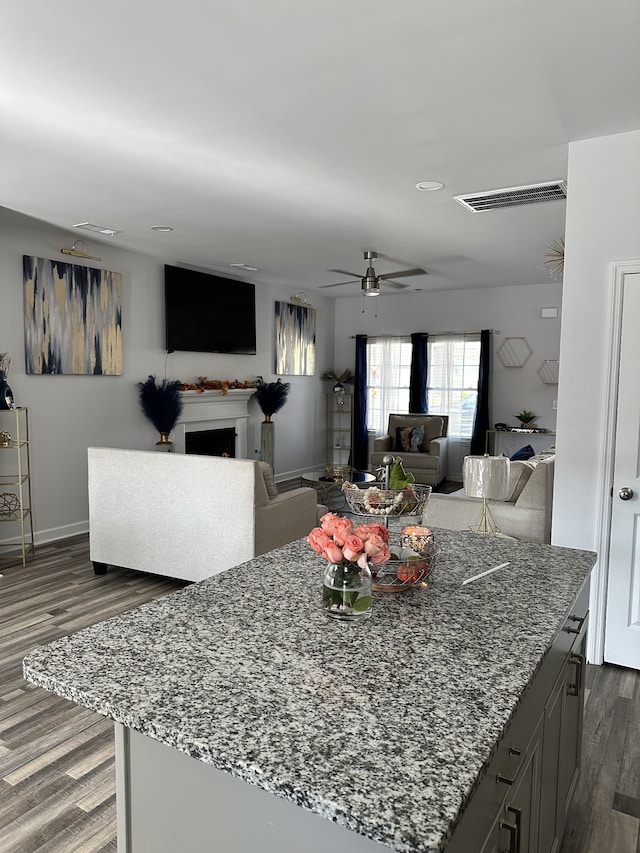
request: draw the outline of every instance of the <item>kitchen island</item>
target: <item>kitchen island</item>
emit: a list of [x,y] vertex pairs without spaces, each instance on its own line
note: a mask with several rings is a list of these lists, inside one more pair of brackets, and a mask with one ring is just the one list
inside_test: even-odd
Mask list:
[[[39,649],[24,659],[27,680],[113,719],[116,723],[119,853],[165,852],[349,853],[511,850],[549,852],[557,842],[579,766],[584,635],[587,623],[588,579],[595,553],[437,529],[441,553],[429,586],[396,593],[375,593],[372,619],[358,624],[333,623],[320,609],[323,560],[302,540]],[[463,579],[508,560],[509,566],[463,587]]]

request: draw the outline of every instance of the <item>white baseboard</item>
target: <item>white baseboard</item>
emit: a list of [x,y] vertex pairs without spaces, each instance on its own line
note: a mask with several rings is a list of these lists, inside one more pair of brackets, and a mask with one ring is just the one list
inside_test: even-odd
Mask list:
[[[88,519],[83,521],[71,524],[43,530],[34,530],[34,540],[36,545],[41,545],[50,542],[71,537],[82,534],[88,533],[89,527]],[[21,541],[20,537],[13,536],[8,538],[0,539],[0,546],[21,548]]]

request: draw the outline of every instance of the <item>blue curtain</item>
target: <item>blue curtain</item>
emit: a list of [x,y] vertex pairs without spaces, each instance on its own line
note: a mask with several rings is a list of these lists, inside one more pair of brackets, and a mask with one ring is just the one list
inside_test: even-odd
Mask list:
[[490,379],[490,363],[492,330],[481,330],[481,342],[477,404],[470,447],[470,455],[483,455],[485,451],[486,437],[486,431],[490,428],[489,407]]
[[409,412],[426,414],[428,411],[427,388],[428,350],[428,335],[424,333],[412,333],[411,337],[412,349],[410,373],[409,406]]
[[352,465],[355,470],[365,471],[369,468],[368,449],[367,414],[367,335],[356,335],[354,401],[353,454]]

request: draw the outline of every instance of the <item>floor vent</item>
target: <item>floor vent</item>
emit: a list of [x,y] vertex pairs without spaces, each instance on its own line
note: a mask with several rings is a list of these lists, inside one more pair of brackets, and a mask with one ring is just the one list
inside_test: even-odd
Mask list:
[[455,196],[455,200],[472,212],[480,212],[517,206],[566,199],[567,191],[566,182],[562,180],[558,181],[493,190],[478,193]]

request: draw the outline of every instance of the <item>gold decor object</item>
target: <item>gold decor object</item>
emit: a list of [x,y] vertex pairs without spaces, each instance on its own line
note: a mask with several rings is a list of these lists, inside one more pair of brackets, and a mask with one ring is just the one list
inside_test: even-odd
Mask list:
[[471,532],[483,535],[495,535],[501,533],[489,508],[488,500],[504,501],[508,497],[509,487],[510,460],[506,457],[490,456],[486,454],[482,456],[465,456],[463,462],[463,482],[465,494],[470,497],[482,499],[482,505],[470,528]]
[[20,502],[18,496],[14,493],[6,492],[4,493],[0,493],[0,517],[10,517],[16,515],[20,509]]
[[170,439],[170,432],[160,432],[160,441],[156,442],[156,446],[172,446],[173,442]]
[[4,431],[0,431],[0,446],[5,447],[5,448],[10,446],[11,436],[8,432]]
[[424,553],[429,553],[435,540],[435,537],[432,529],[428,527],[418,526],[406,526],[401,529],[400,543],[401,547],[410,549],[421,555]]
[[564,236],[558,240],[553,241],[550,245],[548,251],[545,255],[545,264],[548,269],[550,277],[554,280],[561,281],[563,277],[564,267],[565,245]]
[[[86,250],[87,250],[86,242],[82,239],[78,239],[72,244],[71,248],[61,248],[61,253],[77,257],[99,261],[102,259],[98,257],[89,255]],[[83,249],[76,248],[78,244],[82,244]]]

